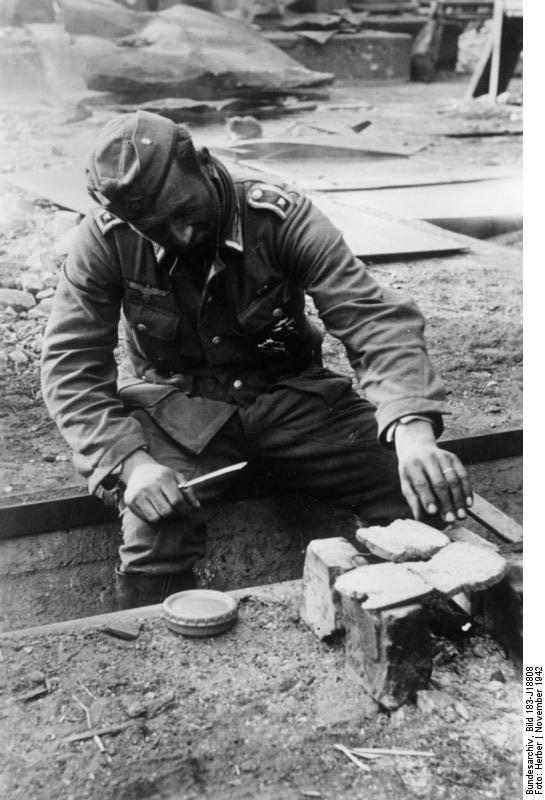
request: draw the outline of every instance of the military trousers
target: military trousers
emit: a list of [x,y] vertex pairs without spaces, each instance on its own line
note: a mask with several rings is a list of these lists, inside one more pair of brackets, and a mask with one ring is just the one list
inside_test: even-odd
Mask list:
[[328,397],[321,392],[297,389],[287,381],[258,396],[254,403],[237,411],[198,455],[190,451],[164,431],[146,410],[133,411],[146,431],[150,454],[159,462],[181,473],[189,479],[243,460],[250,462],[246,470],[194,487],[202,509],[149,524],[121,505],[123,543],[120,548],[121,571],[129,573],[166,574],[188,570],[206,553],[206,523],[214,516],[220,503],[232,499],[287,492],[305,494],[332,506],[352,511],[368,524],[387,524],[396,519],[411,517],[411,512],[401,492],[395,454],[379,444],[373,407],[355,393],[347,381],[336,398]]

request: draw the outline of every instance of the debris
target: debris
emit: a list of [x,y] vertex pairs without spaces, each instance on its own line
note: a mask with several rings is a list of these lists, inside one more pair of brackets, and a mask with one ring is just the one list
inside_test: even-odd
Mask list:
[[426,524],[410,519],[398,520],[385,527],[375,526],[364,528],[359,528],[356,533],[357,540],[366,545],[371,553],[379,557],[392,562],[401,562],[428,559],[449,543],[449,537]]
[[431,751],[410,750],[394,748],[394,749],[375,748],[358,747],[354,748],[351,748],[352,752],[363,757],[368,756],[372,756],[372,757],[384,755],[385,756],[401,756],[424,757],[434,757],[435,753]]
[[17,312],[25,311],[33,307],[36,303],[33,295],[28,292],[15,289],[10,289],[2,288],[0,291],[0,308],[7,306],[12,307]]
[[427,714],[439,714],[443,719],[447,709],[453,709],[455,701],[453,697],[445,691],[436,689],[421,690],[417,694],[417,707],[420,712]]
[[295,34],[300,37],[317,43],[321,45],[325,44],[335,35],[336,31],[318,31],[304,30],[300,30]]
[[8,354],[8,359],[14,362],[17,366],[21,366],[28,363],[29,359],[28,355],[24,351],[23,349],[17,346]]
[[28,702],[37,699],[41,698],[49,693],[48,687],[44,685],[15,695],[15,699],[24,702]]
[[129,618],[119,619],[111,620],[110,623],[102,627],[102,631],[114,637],[128,641],[132,641],[138,639],[141,629],[141,623]]
[[333,748],[345,754],[358,768],[364,772],[370,772],[370,767],[352,754],[352,751],[348,748],[341,744],[334,744]]
[[259,138],[263,135],[263,130],[261,125],[258,120],[251,116],[233,116],[228,119],[225,126],[231,138],[236,141]]
[[130,704],[126,708],[126,712],[129,717],[135,718],[147,715],[147,710],[146,706],[139,702],[135,702]]
[[71,734],[63,738],[64,741],[69,742],[80,741],[94,738],[96,736],[116,735],[126,729],[135,725],[135,723],[131,721],[131,722],[120,723],[116,725],[108,726],[100,728],[91,729],[87,731],[80,733]]
[[462,719],[466,721],[470,721],[470,715],[467,709],[464,704],[457,700],[454,705],[454,709]]
[[133,97],[135,101],[162,96],[178,96],[205,99],[232,96],[234,85],[240,95],[283,96],[303,92],[312,87],[322,87],[332,82],[334,75],[306,69],[248,26],[237,21],[190,6],[177,4],[160,12],[143,14],[121,8],[118,4],[104,0],[99,4],[86,0],[62,0],[66,30],[74,36],[74,48],[82,60],[88,88]]

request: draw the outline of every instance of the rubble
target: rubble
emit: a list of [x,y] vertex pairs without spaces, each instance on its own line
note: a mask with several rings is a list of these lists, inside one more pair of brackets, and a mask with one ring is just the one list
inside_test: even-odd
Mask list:
[[175,5],[163,11],[145,14],[134,12],[107,0],[62,0],[66,31],[74,37],[74,46],[82,60],[85,78],[89,89],[134,96],[141,99],[164,96],[200,99],[253,95],[284,96],[314,87],[324,87],[333,81],[333,74],[306,69],[262,37],[253,29],[236,21],[187,5]]
[[32,294],[28,292],[15,289],[4,289],[0,289],[0,307],[11,307],[14,311],[19,312],[28,310],[34,306],[36,302]]

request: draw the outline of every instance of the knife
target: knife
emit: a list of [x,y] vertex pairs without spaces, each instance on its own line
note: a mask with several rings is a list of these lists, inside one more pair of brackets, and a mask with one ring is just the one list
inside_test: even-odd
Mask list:
[[231,465],[227,466],[184,482],[178,485],[178,489],[185,489],[214,479],[235,471],[240,470],[247,466],[248,462],[244,461]]

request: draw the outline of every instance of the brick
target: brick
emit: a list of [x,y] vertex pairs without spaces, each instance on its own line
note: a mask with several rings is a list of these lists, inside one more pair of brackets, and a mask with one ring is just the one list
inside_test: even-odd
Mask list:
[[426,524],[410,519],[398,520],[385,527],[375,526],[357,529],[356,536],[359,542],[367,546],[371,553],[383,559],[393,562],[401,562],[415,560],[427,560],[448,544],[450,540],[446,535]]
[[427,687],[432,670],[432,649],[427,610],[417,603],[378,611],[369,611],[363,608],[358,600],[342,595],[342,606],[346,632],[345,646],[347,667],[356,677],[365,690],[383,709],[394,710],[415,696],[416,692]]
[[307,547],[303,575],[303,598],[301,617],[305,623],[321,640],[345,629],[344,628],[340,598],[334,587],[336,579],[341,575],[354,568],[354,557],[360,555],[355,547],[342,537],[312,540]]

